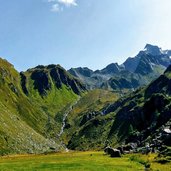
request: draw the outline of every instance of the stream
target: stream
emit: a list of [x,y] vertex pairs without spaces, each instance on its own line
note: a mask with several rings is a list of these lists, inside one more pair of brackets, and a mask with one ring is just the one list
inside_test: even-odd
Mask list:
[[[65,112],[63,116],[62,125],[59,133],[57,137],[60,139],[60,138],[62,135],[64,131],[64,129],[66,125],[66,120],[68,115],[73,109],[77,104],[80,99],[80,96],[75,103],[71,105],[70,105],[69,109]],[[61,144],[65,149],[67,153],[69,151],[66,146],[61,139]]]

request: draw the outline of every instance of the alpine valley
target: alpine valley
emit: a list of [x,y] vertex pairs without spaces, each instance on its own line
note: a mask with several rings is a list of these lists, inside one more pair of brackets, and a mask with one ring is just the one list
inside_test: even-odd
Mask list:
[[163,50],[157,46],[147,44],[143,50],[138,53],[135,57],[130,57],[121,65],[114,63],[110,64],[103,69],[94,71],[88,68],[72,68],[67,71],[59,65],[38,66],[19,73],[8,61],[0,58],[0,155],[28,153],[42,153],[55,152],[69,150],[79,150],[83,151],[96,150],[101,150],[108,146],[117,147],[125,146],[126,147],[131,146],[132,151],[137,151],[143,149],[147,144],[155,150],[166,156],[170,153],[168,146],[171,146],[171,57],[171,50]]

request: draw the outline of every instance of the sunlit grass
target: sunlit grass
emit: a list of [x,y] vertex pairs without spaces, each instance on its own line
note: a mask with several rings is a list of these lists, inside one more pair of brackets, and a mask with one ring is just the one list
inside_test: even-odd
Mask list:
[[63,153],[44,155],[32,155],[18,156],[14,156],[4,157],[0,159],[0,170],[3,171],[9,170],[20,171],[26,170],[30,171],[37,170],[46,170],[69,171],[132,171],[143,170],[144,166],[137,162],[130,161],[129,156],[126,156],[122,158],[111,158],[103,153],[104,152],[71,152],[67,153]]
[[111,158],[103,153],[104,152],[70,152],[68,153],[62,153],[43,155],[24,155],[8,156],[0,158],[0,170],[3,171],[35,171],[39,170],[50,171],[86,171],[137,171],[141,170],[144,171],[144,165],[140,163],[143,161],[145,162],[147,161],[149,162],[151,167],[150,167],[152,171],[170,171],[171,169],[171,165],[170,163],[164,164],[163,165],[156,162],[155,161],[156,154],[147,155],[136,154],[130,155],[126,155],[121,158]]

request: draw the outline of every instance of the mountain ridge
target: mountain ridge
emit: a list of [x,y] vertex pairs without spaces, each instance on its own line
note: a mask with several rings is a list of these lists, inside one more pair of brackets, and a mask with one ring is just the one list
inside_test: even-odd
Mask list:
[[[63,114],[71,104],[77,100],[80,95],[86,91],[85,87],[76,79],[69,74],[62,68],[56,65],[44,67],[40,67],[34,68],[22,73],[17,72],[14,68],[12,64],[1,58],[0,61],[0,90],[1,94],[0,101],[0,133],[1,131],[0,140],[0,155],[4,155],[10,153],[42,153],[48,151],[58,151],[65,148],[61,145],[61,140],[57,136],[61,129],[62,123]],[[50,72],[55,68],[56,73],[60,71],[56,76],[54,80],[54,74]]]
[[[59,65],[50,64],[46,66],[40,65],[36,67],[20,73],[15,70],[14,66],[7,61],[0,58],[0,90],[1,94],[0,99],[0,143],[1,149],[0,154],[3,155],[11,153],[39,153],[65,150],[67,148],[75,150],[101,150],[107,145],[117,146],[123,143],[125,144],[130,142],[137,143],[136,141],[148,142],[148,137],[152,132],[156,136],[163,131],[162,126],[166,129],[166,124],[170,126],[171,118],[170,111],[171,101],[170,97],[171,91],[171,71],[169,50],[165,51],[155,46],[148,45],[145,50],[140,52],[134,59],[128,58],[126,66],[127,68],[131,67],[131,63],[136,69],[132,72],[124,69],[124,65],[119,66],[117,63],[113,63],[101,70],[93,71],[87,68],[78,68],[67,71]],[[161,141],[167,145],[169,145],[168,139],[160,137]],[[165,71],[160,77],[159,75],[165,70]],[[153,51],[155,55],[152,55]]]
[[[87,88],[91,89],[98,88],[109,88],[114,90],[116,89],[120,89],[121,87],[126,88],[119,80],[123,80],[121,79],[126,76],[123,73],[127,72],[130,76],[129,72],[133,75],[131,79],[127,80],[128,81],[130,85],[128,89],[132,89],[131,86],[132,79],[137,77],[138,78],[140,77],[141,79],[137,79],[135,80],[139,83],[137,85],[141,86],[146,85],[151,81],[156,78],[161,74],[163,73],[165,69],[169,66],[171,62],[170,55],[169,56],[170,52],[169,50],[163,50],[157,46],[147,44],[144,49],[145,50],[140,51],[135,57],[131,58],[131,57],[127,58],[125,62],[123,64],[119,65],[116,63],[112,63],[107,66],[103,69],[94,71],[88,68],[71,68],[71,69],[67,71],[70,72],[74,76],[80,79],[83,83],[87,85]],[[118,83],[117,84],[122,86],[112,86],[111,81],[112,79],[117,81]],[[85,74],[85,72],[89,72],[89,75]],[[142,82],[143,78],[146,81]],[[103,86],[105,85],[109,85],[107,87]],[[137,88],[138,86],[137,87],[133,86],[133,87]]]
[[[106,146],[111,146],[116,147],[130,143],[136,144],[139,148],[143,148],[145,145],[145,143],[151,144],[154,140],[161,144],[171,146],[171,134],[166,130],[171,130],[171,101],[170,97],[171,91],[171,66],[169,66],[164,73],[151,83],[147,86],[140,88],[133,92],[128,94],[100,110],[97,116],[89,120],[76,132],[68,143],[68,147],[74,150],[100,149]],[[98,144],[98,149],[96,145],[96,144]],[[103,115],[100,114],[102,111]],[[100,134],[102,136],[97,136]],[[162,147],[162,145],[159,146]]]

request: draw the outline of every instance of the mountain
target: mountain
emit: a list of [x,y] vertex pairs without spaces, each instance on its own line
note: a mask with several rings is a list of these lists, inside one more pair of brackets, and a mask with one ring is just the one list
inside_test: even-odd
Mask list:
[[[80,95],[82,91],[86,90],[83,84],[77,79],[73,77],[63,68],[59,65],[49,65],[47,66],[37,66],[36,68],[30,69],[28,71],[20,73],[21,77],[23,91],[26,92],[27,96],[29,93],[29,89],[31,88],[36,89],[39,93],[40,96],[48,95],[48,91],[53,89],[54,88],[61,89],[66,86],[67,87],[71,89],[75,94]],[[32,84],[31,82],[33,81],[34,83]],[[29,82],[27,85],[27,81]]]
[[78,80],[73,77],[68,73],[63,68],[58,65],[40,66],[30,69],[25,72],[19,73],[14,69],[13,65],[6,61],[0,58],[0,90],[1,94],[0,99],[0,145],[0,154],[17,153],[41,153],[45,151],[56,150],[60,150],[66,147],[62,147],[60,137],[57,136],[61,130],[63,118],[65,112],[72,103],[75,103],[79,96],[86,91],[85,87]]
[[[12,64],[5,60],[0,58],[0,90],[1,94],[0,99],[0,155],[15,153],[40,153],[58,151],[67,149],[78,150],[100,150],[109,145],[119,147],[121,144],[134,143],[142,147],[146,143],[151,143],[154,139],[166,145],[170,145],[171,119],[171,101],[170,97],[171,93],[171,66],[166,67],[170,62],[170,51],[161,49],[156,46],[146,45],[146,48],[133,58],[128,58],[124,64],[120,65],[114,63],[101,70],[93,71],[87,68],[73,68],[68,72],[59,65],[38,66],[19,73]],[[166,70],[159,77],[158,75],[164,70]]]
[[92,88],[96,88],[94,87],[93,86],[94,83],[92,82],[96,82],[96,79],[92,78],[91,77],[93,73],[93,71],[86,67],[82,68],[81,67],[77,68],[72,68],[69,70],[68,71],[70,74],[79,79],[85,84],[87,88],[91,89]]
[[123,67],[118,65],[118,63],[112,63],[110,64],[103,69],[101,70],[97,70],[94,72],[95,74],[110,75],[116,74],[121,72],[124,68]]
[[121,66],[116,63],[109,64],[108,66],[101,70],[99,70],[93,71],[87,68],[73,68],[68,71],[74,76],[80,79],[89,89],[100,88],[114,90],[122,90],[127,89],[129,90],[137,88],[148,84],[153,80],[163,73],[166,68],[170,65],[171,61],[170,57],[171,53],[171,51],[169,50],[163,50],[157,46],[147,44],[144,49],[145,50],[140,51],[136,56],[132,58],[130,56]]
[[[94,117],[87,119],[83,125],[80,125],[79,129],[74,133],[71,139],[68,143],[68,147],[72,149],[80,150],[95,149],[99,149],[103,148],[108,145],[117,147],[122,144],[133,143],[141,147],[146,143],[150,144],[154,141],[160,144],[171,146],[171,111],[171,101],[170,97],[171,93],[171,67],[170,65],[162,75],[147,86],[140,88],[133,92],[108,105],[102,109],[98,111],[98,114]],[[81,119],[78,121],[76,121],[81,123]]]
[[79,77],[81,79],[83,77],[90,77],[93,73],[93,71],[86,67],[82,68],[80,67],[78,68],[71,68],[69,71],[70,73],[76,77]]
[[[109,138],[118,135],[120,142],[127,136],[127,141],[148,141],[154,139],[158,139],[166,145],[171,145],[170,141],[171,137],[165,130],[170,130],[171,126],[171,112],[170,114],[171,106],[171,101],[170,97],[171,91],[170,87],[171,83],[171,66],[169,66],[164,73],[160,77],[144,88],[137,91],[125,99],[122,103],[122,108],[116,113],[116,117],[109,134]],[[126,132],[127,129],[128,131],[131,127],[131,132]],[[123,133],[121,136],[121,132],[125,132],[125,136]],[[115,111],[115,109],[111,109],[111,111]]]
[[111,78],[107,81],[102,84],[101,87],[101,88],[106,89],[120,91],[124,92],[124,90],[129,89],[129,90],[133,90],[141,86],[144,83],[141,83],[142,76],[140,75],[135,74],[128,71],[122,71],[122,72],[115,76]]

